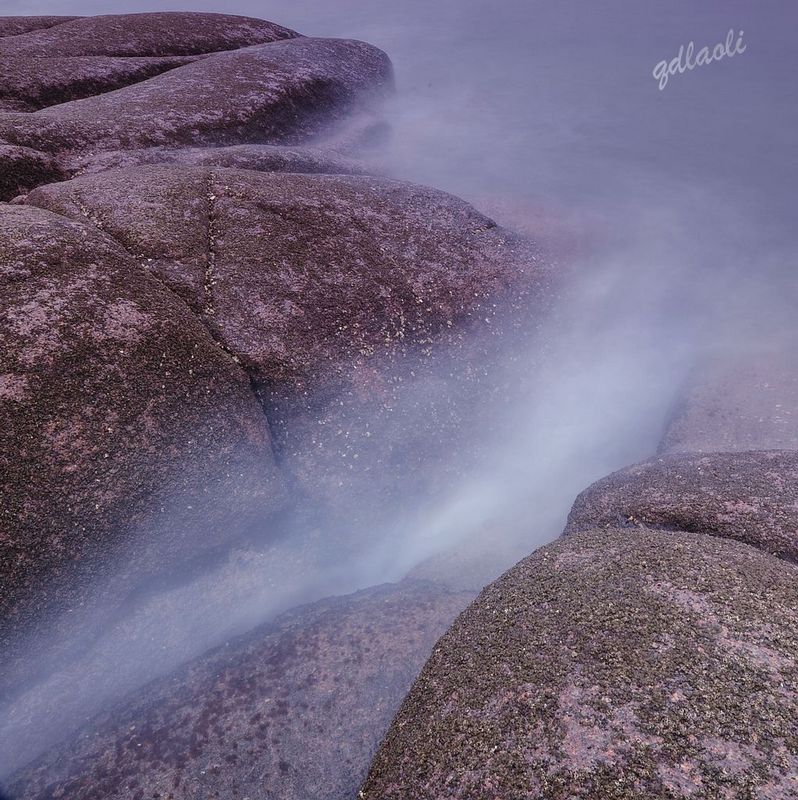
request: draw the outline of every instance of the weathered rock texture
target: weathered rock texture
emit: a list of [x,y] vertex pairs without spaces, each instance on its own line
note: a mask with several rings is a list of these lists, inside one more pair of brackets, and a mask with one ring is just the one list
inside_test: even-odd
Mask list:
[[[26,202],[92,223],[122,244],[136,259],[186,301],[226,350],[235,356],[253,378],[270,419],[279,450],[294,475],[316,495],[340,496],[342,481],[380,469],[378,458],[396,459],[381,472],[393,475],[402,449],[413,454],[404,466],[416,469],[446,441],[445,436],[463,422],[450,393],[414,381],[424,391],[407,398],[407,384],[437,350],[458,348],[463,383],[482,377],[478,352],[469,352],[468,327],[480,327],[488,340],[497,332],[497,302],[507,294],[533,318],[550,291],[551,277],[531,242],[507,232],[457,198],[429,188],[373,177],[253,173],[249,171],[176,167],[144,167],[89,176],[37,189]],[[477,394],[462,390],[463,399]]]
[[46,107],[110,91],[142,81],[179,66],[193,62],[193,58],[179,57],[140,58],[80,57],[60,57],[36,58],[0,55],[0,111],[34,112]]
[[781,449],[798,449],[798,361],[795,356],[795,347],[789,346],[782,350],[740,353],[707,361],[695,374],[665,433],[660,450],[665,453],[691,451],[706,452]]
[[578,497],[569,516],[566,534],[593,528],[643,527],[670,530],[693,531],[740,540],[781,557],[798,561],[798,453],[791,451],[760,451],[756,452],[699,454],[673,454],[621,470],[595,483]]
[[0,37],[14,36],[36,30],[49,28],[64,23],[79,19],[79,17],[63,16],[2,16],[0,19]]
[[[69,609],[73,589],[84,581],[105,578],[121,547],[136,542],[127,572],[141,577],[218,544],[232,534],[233,522],[214,517],[219,492],[231,499],[224,507],[238,519],[267,512],[281,493],[266,420],[252,393],[247,376],[214,341],[181,300],[145,271],[115,243],[88,225],[28,206],[0,206],[0,401],[3,423],[0,427],[0,620],[4,658],[3,685],[33,667],[15,663],[16,635],[46,608]],[[135,541],[138,528],[160,531],[144,544]],[[117,595],[125,595],[125,581],[118,582]]]
[[32,114],[0,113],[0,139],[49,152],[72,152],[127,149],[154,146],[223,145],[249,143],[302,143],[353,111],[357,106],[380,99],[392,85],[391,63],[382,51],[362,42],[330,39],[296,38],[215,54],[134,85],[78,101],[45,108]]
[[[200,54],[234,49],[297,37],[296,32],[264,20],[241,16],[192,12],[156,12],[139,14],[106,15],[77,18],[22,18],[16,25],[16,31],[23,34],[0,40],[0,57],[19,56],[45,58],[60,56],[155,57]],[[27,25],[31,27],[29,33],[20,31]],[[13,30],[13,23],[6,24]]]
[[791,798],[798,792],[798,567],[742,543],[696,533],[604,530],[566,536],[524,560],[483,592],[439,642],[384,739],[360,796],[368,800],[428,798],[635,798]]
[[435,641],[474,594],[449,592],[421,582],[405,582],[328,600],[290,612],[269,625],[215,650],[164,680],[155,682],[123,705],[95,720],[70,744],[56,750],[9,781],[8,794],[16,800],[68,797],[72,800],[142,800],[155,797],[177,800],[218,797],[336,800],[355,796],[382,735]]
[[64,160],[69,169],[80,175],[137,167],[172,164],[177,165],[232,168],[266,172],[310,173],[327,174],[365,174],[370,171],[362,162],[325,149],[308,146],[291,146],[250,144],[223,147],[175,148],[149,148],[138,150],[114,151]]

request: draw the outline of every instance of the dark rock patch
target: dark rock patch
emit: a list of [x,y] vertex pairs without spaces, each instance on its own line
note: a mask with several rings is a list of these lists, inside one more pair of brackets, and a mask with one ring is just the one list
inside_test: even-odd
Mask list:
[[52,156],[26,147],[14,146],[0,144],[0,201],[8,201],[26,193],[37,186],[66,179],[66,175],[62,168]]

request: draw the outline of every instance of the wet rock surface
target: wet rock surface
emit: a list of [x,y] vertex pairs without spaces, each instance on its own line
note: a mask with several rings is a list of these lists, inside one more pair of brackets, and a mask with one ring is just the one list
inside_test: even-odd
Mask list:
[[[159,166],[101,173],[37,189],[25,202],[92,223],[124,246],[139,262],[183,298],[227,351],[236,357],[251,376],[269,418],[281,459],[306,491],[333,501],[343,486],[363,477],[373,483],[377,474],[397,475],[395,466],[379,469],[378,458],[401,460],[400,453],[410,453],[410,469],[419,469],[461,426],[469,397],[477,400],[476,387],[490,392],[485,374],[486,352],[471,348],[473,340],[500,340],[499,317],[507,311],[507,297],[531,319],[545,307],[552,290],[552,275],[542,255],[529,241],[502,229],[461,200],[434,189],[375,177],[254,173],[238,170]],[[447,364],[449,375],[460,374],[462,403],[421,380],[435,381],[433,365],[442,352],[456,353],[460,365]]]
[[584,491],[577,499],[569,516],[566,534],[594,528],[641,527],[670,530],[692,531],[739,540],[784,558],[798,561],[798,453],[791,451],[760,451],[756,452],[699,454],[673,454],[627,468],[606,477]]
[[[0,403],[4,423],[0,431],[0,506],[3,510],[0,567],[4,687],[33,668],[17,661],[18,635],[48,609],[68,610],[80,585],[108,576],[109,563],[120,558],[120,548],[137,541],[127,573],[137,577],[168,567],[189,552],[195,553],[223,542],[234,528],[229,517],[223,525],[214,500],[221,494],[237,500],[226,507],[237,520],[267,513],[282,496],[267,423],[242,369],[219,348],[181,300],[147,273],[116,244],[87,225],[32,207],[0,205],[0,284],[3,300],[0,310]],[[159,532],[140,542],[136,532],[155,528]],[[166,528],[157,522],[168,505]],[[123,597],[126,580],[120,580],[115,590]]]
[[16,800],[64,796],[80,800],[122,798],[273,797],[281,800],[354,797],[383,733],[438,636],[474,594],[446,591],[427,583],[410,581],[366,590],[350,596],[330,599],[291,611],[270,624],[203,656],[164,680],[157,681],[93,723],[69,745],[54,751],[7,782],[5,791]]
[[361,794],[363,798],[500,797],[595,798],[790,797],[795,794],[798,762],[796,669],[798,589],[796,567],[745,544],[696,533],[608,530],[584,532],[563,538],[527,558],[485,590],[439,641],[381,745]]

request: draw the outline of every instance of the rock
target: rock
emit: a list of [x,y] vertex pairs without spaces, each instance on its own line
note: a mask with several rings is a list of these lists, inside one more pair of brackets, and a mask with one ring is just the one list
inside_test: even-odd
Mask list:
[[135,149],[154,146],[167,146],[305,143],[328,125],[342,119],[362,105],[377,103],[392,86],[392,69],[388,57],[378,49],[361,42],[330,39],[295,38],[212,55],[131,86],[78,101],[48,107],[32,114],[0,113],[0,140],[50,152],[66,154]]
[[[297,480],[313,494],[332,500],[359,477],[368,481],[372,490],[380,473],[393,485],[400,470],[423,484],[431,478],[420,467],[441,450],[449,435],[461,436],[469,398],[486,404],[490,379],[485,377],[485,353],[472,345],[469,329],[478,329],[485,340],[501,341],[498,309],[507,295],[522,309],[526,324],[533,325],[550,289],[551,275],[532,242],[504,231],[460,199],[429,188],[373,177],[257,173],[224,169],[145,167],[99,174],[41,188],[30,194],[26,202],[78,219],[90,219],[183,298],[249,373],[268,412],[280,456]],[[457,353],[458,364],[436,361],[443,353]],[[438,373],[452,376],[447,387]]]
[[8,201],[42,184],[63,180],[67,177],[62,168],[54,158],[45,153],[24,147],[4,145],[0,144],[0,201]]
[[6,789],[15,800],[64,796],[74,800],[107,800],[167,796],[177,800],[199,797],[276,797],[287,800],[354,798],[382,735],[436,639],[474,595],[443,590],[419,581],[368,589],[350,596],[329,599],[291,611],[277,620],[202,656],[167,678],[155,682],[88,725],[83,732],[10,779]]
[[78,175],[91,174],[119,169],[166,164],[233,168],[269,172],[313,173],[328,174],[365,174],[369,172],[366,165],[356,160],[322,148],[303,146],[256,145],[257,144],[222,147],[169,149],[165,148],[150,148],[138,150],[108,152],[79,158],[68,162],[68,167]]
[[14,36],[36,30],[49,28],[81,18],[73,16],[0,16],[0,37]]
[[107,92],[145,80],[176,67],[192,62],[195,58],[183,57],[140,58],[80,57],[58,57],[40,58],[0,56],[0,111],[34,112],[42,108]]
[[113,580],[108,606],[123,602],[127,592],[139,582],[228,542],[251,519],[264,517],[282,497],[266,419],[251,390],[248,378],[179,300],[112,241],[89,226],[30,206],[0,205],[0,338],[3,342],[0,365],[0,507],[3,513],[0,540],[0,643],[5,659],[0,693],[49,664],[19,652],[21,636],[45,618],[80,605],[83,584]]
[[697,451],[703,452],[783,449],[798,449],[798,368],[794,346],[787,346],[782,349],[769,349],[714,358],[701,365],[684,391],[681,402],[675,410],[662,441],[660,450],[664,453]]
[[[234,49],[298,37],[297,33],[273,23],[254,18],[231,15],[194,12],[157,12],[136,14],[106,15],[75,18],[55,24],[40,25],[34,22],[29,23],[30,31],[0,41],[0,57],[19,56],[41,58],[86,56],[139,57],[186,56]],[[17,28],[26,26],[24,22],[18,24]]]
[[595,483],[578,497],[569,516],[566,534],[597,527],[642,526],[667,530],[695,531],[739,540],[784,558],[798,561],[798,453],[791,451],[696,454],[673,454],[621,470]]
[[798,754],[795,721],[798,716],[798,567],[742,543],[696,533],[606,530],[566,536],[524,560],[484,591],[443,636],[403,704],[377,754],[360,796],[366,800],[460,797],[634,798],[749,797],[789,798],[797,794]]

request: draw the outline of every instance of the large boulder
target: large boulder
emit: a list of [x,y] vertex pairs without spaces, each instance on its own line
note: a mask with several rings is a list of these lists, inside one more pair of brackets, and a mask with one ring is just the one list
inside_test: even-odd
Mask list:
[[795,357],[795,344],[737,352],[706,359],[695,372],[685,388],[664,435],[660,449],[664,453],[697,451],[702,452],[780,449],[798,449],[798,363]]
[[[95,16],[76,18],[22,18],[30,23],[16,23],[16,36],[0,40],[0,57],[21,56],[37,58],[89,56],[136,57],[186,56],[234,49],[297,37],[296,32],[264,20],[232,15],[181,11]],[[22,32],[23,27],[29,27],[30,31]]]
[[266,797],[284,800],[337,800],[355,795],[379,742],[433,644],[474,594],[443,590],[422,582],[404,582],[326,600],[287,613],[274,622],[208,653],[168,677],[155,682],[90,723],[78,734],[8,780],[7,791],[16,800],[68,797],[72,800],[123,800],[163,797],[182,800],[199,797]]
[[128,58],[94,57],[60,57],[38,58],[11,56],[0,56],[0,111],[34,112],[46,107],[110,91],[142,81],[169,70],[194,61],[189,57]]
[[112,578],[120,564],[125,565],[113,585],[112,600],[119,603],[136,582],[220,545],[253,519],[265,516],[282,496],[266,419],[251,389],[248,377],[179,299],[114,242],[88,225],[32,207],[0,205],[0,406],[3,422],[0,431],[0,586],[0,647],[4,651],[1,690],[48,664],[19,653],[20,636],[51,613],[76,609],[82,585]]
[[569,516],[565,534],[598,527],[616,528],[642,526],[667,530],[695,531],[740,540],[782,557],[798,561],[798,453],[794,451],[764,451],[758,452],[699,454],[673,454],[620,470],[589,487],[576,500]]
[[[532,242],[507,232],[456,197],[425,187],[374,177],[253,173],[249,171],[176,167],[146,167],[88,176],[35,190],[26,202],[78,219],[88,219],[123,245],[138,261],[181,296],[250,375],[268,412],[280,454],[302,485],[315,494],[341,498],[341,487],[357,476],[376,482],[378,472],[394,482],[397,468],[414,471],[443,448],[448,434],[461,435],[463,420],[473,413],[457,403],[484,404],[492,387],[485,375],[485,354],[470,349],[469,328],[479,328],[487,340],[498,339],[502,296],[523,308],[527,324],[535,325],[550,290],[551,272]],[[426,369],[441,351],[456,352],[459,365],[442,364]],[[440,386],[439,372],[448,376],[459,370],[459,376]]]
[[[220,14],[166,12],[159,13],[54,19],[29,17],[29,24],[5,25],[19,35],[0,40],[0,111],[32,112],[47,107],[107,92],[145,80],[166,71],[191,62],[203,54],[234,49],[297,37],[296,33],[267,21]],[[0,19],[0,34],[4,27]]]
[[0,114],[0,140],[51,152],[63,153],[108,151],[157,146],[217,145],[251,143],[292,144],[306,142],[328,125],[343,119],[361,105],[377,102],[392,86],[392,67],[385,53],[363,42],[329,39],[294,38],[218,53],[125,88],[27,114],[11,113]]
[[655,798],[788,798],[798,792],[798,567],[740,542],[695,533],[616,529],[584,532],[565,537],[531,555],[486,589],[440,640],[384,739],[359,797],[364,800],[509,797],[646,799]]

